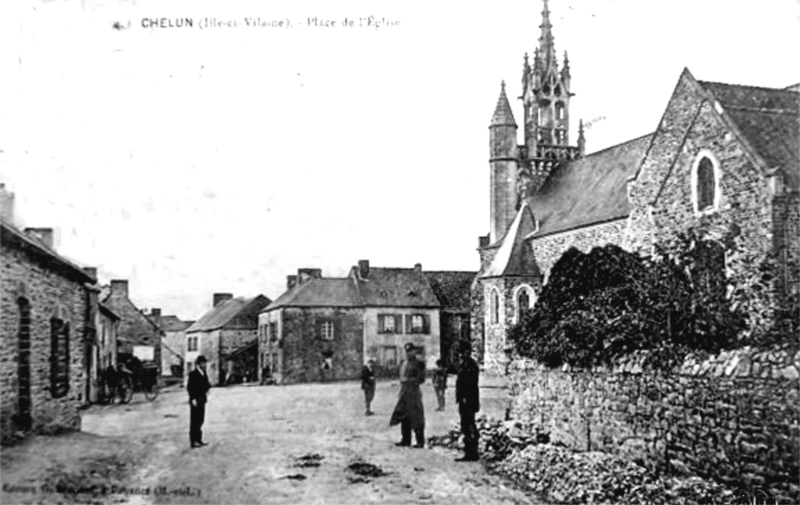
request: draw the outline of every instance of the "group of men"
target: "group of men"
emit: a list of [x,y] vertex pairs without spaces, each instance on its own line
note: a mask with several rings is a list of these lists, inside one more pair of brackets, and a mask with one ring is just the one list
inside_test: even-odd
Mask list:
[[[397,403],[390,419],[390,426],[401,425],[401,439],[396,446],[407,447],[412,446],[412,431],[414,435],[414,448],[422,448],[425,444],[425,418],[420,385],[425,382],[426,375],[425,364],[419,357],[422,349],[408,342],[405,346],[407,358],[402,364],[400,370],[400,389]],[[479,368],[472,356],[471,347],[468,342],[463,342],[460,347],[461,360],[456,382],[456,401],[458,405],[461,427],[464,438],[464,455],[456,461],[478,461],[478,433],[475,416],[480,409],[479,390]],[[369,360],[362,370],[361,379],[365,397],[366,415],[373,415],[371,404],[375,394],[375,379],[374,360]],[[444,410],[444,391],[446,387],[447,372],[441,359],[434,374],[434,388],[437,394],[438,410]]]
[[[407,447],[412,446],[412,431],[415,439],[414,448],[422,448],[425,444],[425,415],[420,386],[425,382],[426,375],[425,362],[418,357],[422,349],[408,342],[405,346],[407,358],[402,364],[400,370],[400,389],[397,403],[390,419],[390,426],[401,425],[401,440],[396,446]],[[479,391],[479,368],[472,356],[471,347],[468,342],[462,342],[460,349],[461,360],[456,382],[456,401],[458,405],[461,427],[464,438],[464,456],[455,461],[478,461],[478,432],[475,420],[476,413],[480,410]],[[210,383],[206,371],[206,357],[198,356],[195,369],[189,373],[187,387],[190,406],[190,446],[194,449],[208,444],[203,440],[202,428]],[[366,416],[374,415],[371,408],[376,386],[374,360],[369,360],[362,370],[361,379],[365,396]],[[440,359],[434,378],[436,385],[439,410],[444,410],[444,389],[446,385],[446,372]]]

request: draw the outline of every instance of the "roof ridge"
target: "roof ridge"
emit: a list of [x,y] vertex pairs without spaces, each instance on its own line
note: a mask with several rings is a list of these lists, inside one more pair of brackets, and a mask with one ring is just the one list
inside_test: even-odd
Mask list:
[[726,109],[742,111],[753,112],[765,113],[784,114],[792,114],[796,116],[797,112],[796,110],[781,108],[772,108],[754,107],[744,106],[728,105],[723,107],[727,108]]
[[777,88],[761,86],[738,84],[716,81],[708,81],[698,80],[697,82],[702,85],[719,85],[742,88],[758,89],[763,90],[770,91],[774,91],[797,94],[798,92],[790,89],[782,88]]

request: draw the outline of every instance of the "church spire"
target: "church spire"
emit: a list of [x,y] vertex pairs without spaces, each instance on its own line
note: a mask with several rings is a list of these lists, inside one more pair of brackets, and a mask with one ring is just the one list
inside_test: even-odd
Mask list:
[[501,81],[501,90],[493,116],[491,121],[490,126],[512,126],[516,127],[516,123],[505,91],[505,82]]
[[556,54],[554,44],[554,38],[552,32],[552,26],[550,20],[550,13],[548,4],[548,0],[544,0],[544,8],[542,15],[541,33],[539,41],[540,54],[545,71],[552,69],[556,70],[557,64]]

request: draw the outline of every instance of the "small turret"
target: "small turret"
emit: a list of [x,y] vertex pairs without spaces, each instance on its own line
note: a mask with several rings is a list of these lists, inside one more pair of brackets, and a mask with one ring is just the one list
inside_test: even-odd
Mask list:
[[517,126],[505,90],[505,83],[502,81],[500,93],[490,125],[490,154],[491,220],[490,239],[493,243],[503,236],[507,227],[515,218],[517,183]]

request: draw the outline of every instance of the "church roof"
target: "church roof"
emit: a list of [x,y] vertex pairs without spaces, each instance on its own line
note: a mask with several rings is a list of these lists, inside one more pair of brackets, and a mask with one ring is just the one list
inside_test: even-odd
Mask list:
[[517,126],[505,91],[505,83],[502,81],[500,95],[497,102],[496,108],[491,121],[490,126]]
[[536,230],[536,220],[527,201],[523,203],[514,220],[499,243],[499,247],[493,259],[481,276],[483,278],[507,276],[539,276],[539,271],[532,250],[525,243],[525,238]]
[[779,167],[785,172],[787,185],[794,189],[800,188],[800,122],[798,118],[800,111],[800,93],[793,90],[762,88],[721,83],[698,81],[701,86],[711,92],[745,138],[756,151],[772,168]]
[[537,194],[529,198],[532,211],[538,222],[538,229],[534,238],[585,226],[627,217],[630,211],[626,184],[628,177],[635,173],[644,156],[653,134],[648,134],[632,140],[585,156],[569,162],[556,169],[549,177]]

